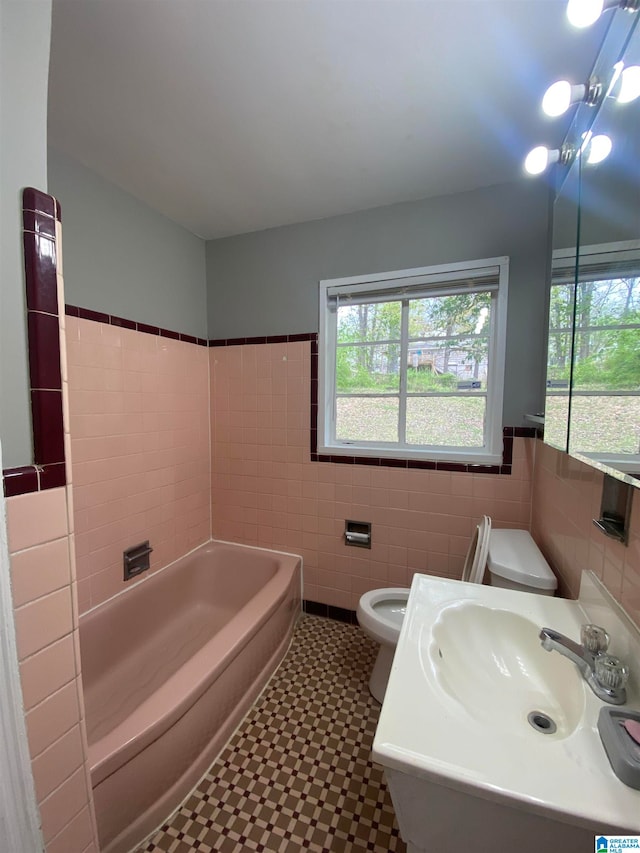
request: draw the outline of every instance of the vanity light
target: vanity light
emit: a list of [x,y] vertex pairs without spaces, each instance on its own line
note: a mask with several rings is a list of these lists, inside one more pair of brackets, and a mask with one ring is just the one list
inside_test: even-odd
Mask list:
[[618,8],[632,12],[637,11],[640,6],[640,0],[569,0],[566,12],[568,18],[571,24],[578,28],[584,28],[590,26],[598,20],[603,11]]
[[580,150],[581,154],[586,154],[586,163],[590,165],[595,165],[605,160],[608,156],[612,149],[612,140],[606,134],[593,135],[589,134],[585,134],[585,139]]
[[640,66],[635,65],[625,68],[620,75],[620,80],[619,91],[615,96],[618,103],[628,103],[640,97]]
[[597,105],[602,92],[602,86],[595,81],[590,81],[586,84],[573,85],[564,79],[551,85],[547,90],[542,101],[542,109],[548,116],[555,117],[563,115],[572,104],[583,102],[591,106]]
[[534,175],[542,174],[550,165],[558,162],[565,164],[569,162],[573,153],[571,148],[564,146],[560,149],[549,149],[544,146],[539,146],[531,150],[525,160],[524,167],[527,173]]

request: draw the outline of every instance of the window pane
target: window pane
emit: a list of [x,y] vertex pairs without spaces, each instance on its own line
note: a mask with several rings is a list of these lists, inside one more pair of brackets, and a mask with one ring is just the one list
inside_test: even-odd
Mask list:
[[337,311],[337,343],[366,342],[372,342],[386,340],[394,340],[399,341],[401,324],[401,301],[356,305],[339,305]]
[[569,414],[569,393],[567,384],[567,390],[555,392],[547,388],[544,417],[544,439],[546,443],[566,451],[567,445]]
[[574,388],[582,390],[638,390],[640,386],[640,329],[630,328],[619,328],[577,332],[575,342]]
[[444,297],[430,297],[411,300],[409,304],[409,338],[428,337],[447,337],[460,335],[469,336],[488,332],[491,307],[491,295],[487,293],[471,293]]
[[483,430],[486,402],[484,397],[448,397],[432,398],[408,398],[407,403],[406,434],[407,443],[414,445],[425,444],[434,445],[470,447],[483,447]]
[[336,399],[336,439],[344,441],[398,442],[398,422],[399,402],[397,397],[366,398],[358,397],[354,398],[343,397]]
[[591,325],[616,324],[625,324],[631,322],[637,322],[640,311],[640,277],[630,277],[611,279],[612,280],[583,281],[578,283],[576,297],[576,322],[578,327],[583,327]]
[[[572,397],[571,409],[570,448],[573,452],[590,453],[640,453],[640,396],[632,395],[617,396],[613,395],[598,395],[574,393]],[[545,419],[545,440],[547,435],[546,418]]]
[[477,337],[442,341],[414,341],[409,344],[407,375],[407,391],[412,392],[443,391],[462,391],[471,392],[486,391],[487,383],[488,355],[489,340],[485,334]]
[[382,344],[384,345],[338,346],[336,356],[336,393],[378,393],[382,392],[399,393],[400,344]]

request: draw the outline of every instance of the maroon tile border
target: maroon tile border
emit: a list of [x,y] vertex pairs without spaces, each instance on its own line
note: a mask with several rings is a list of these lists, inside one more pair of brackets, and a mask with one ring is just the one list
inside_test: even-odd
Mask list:
[[62,381],[60,368],[59,313],[57,293],[57,253],[55,221],[61,219],[60,205],[55,198],[34,188],[25,188],[23,192],[23,238],[30,384],[34,457],[33,465],[3,469],[3,487],[6,498],[66,485],[63,417],[62,408]]
[[65,313],[70,316],[115,326],[158,336],[186,342],[200,346],[208,347],[209,343],[206,339],[143,323],[97,311],[68,304],[65,307]]
[[227,339],[212,339],[207,343],[211,347],[218,347],[244,345],[287,343],[309,341],[317,341],[317,333],[304,333],[303,334],[266,336],[231,338]]

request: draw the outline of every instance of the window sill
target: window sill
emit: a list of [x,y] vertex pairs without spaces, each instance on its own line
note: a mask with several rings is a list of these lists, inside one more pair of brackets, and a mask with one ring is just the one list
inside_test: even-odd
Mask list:
[[313,461],[407,468],[415,468],[446,471],[511,474],[511,464],[503,464],[503,455],[484,452],[461,452],[447,451],[430,453],[392,450],[381,447],[364,448],[356,446],[334,445],[324,445],[317,448],[317,453],[312,454]]

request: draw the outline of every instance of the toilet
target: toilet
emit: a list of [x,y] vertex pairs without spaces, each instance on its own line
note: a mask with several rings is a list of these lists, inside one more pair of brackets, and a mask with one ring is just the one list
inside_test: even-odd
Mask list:
[[[554,595],[558,584],[556,578],[528,531],[508,529],[492,529],[490,520],[486,515],[478,526],[467,555],[463,579],[469,582],[482,583],[487,565],[489,570],[490,585],[544,595]],[[364,632],[381,645],[369,681],[369,688],[372,695],[379,703],[383,701],[394,655],[407,605],[410,590],[406,588],[389,588],[369,591],[360,598],[357,611],[357,619]]]

